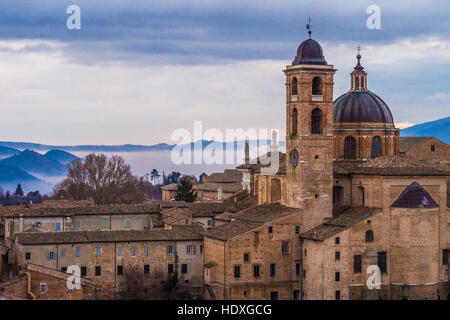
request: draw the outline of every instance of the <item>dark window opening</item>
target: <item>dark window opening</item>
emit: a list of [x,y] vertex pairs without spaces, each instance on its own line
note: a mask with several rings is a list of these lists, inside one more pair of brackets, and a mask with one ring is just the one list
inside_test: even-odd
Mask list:
[[291,94],[293,95],[297,95],[298,91],[298,82],[296,77],[295,76],[292,80]]
[[80,269],[81,273],[82,278],[83,277],[86,277],[87,275],[87,268],[82,266]]
[[337,290],[335,292],[335,300],[340,300],[341,298],[340,292],[341,291]]
[[187,272],[188,268],[187,264],[182,264],[181,269],[181,273],[186,274],[188,271]]
[[276,291],[272,291],[270,294],[270,300],[278,300],[278,292]]
[[360,200],[361,200],[360,204],[361,206],[365,206],[365,192],[364,187],[360,186],[359,185],[358,189],[360,193]]
[[61,270],[61,272],[66,273],[67,271],[67,267],[62,267]]
[[299,234],[300,230],[300,226],[295,226],[295,234]]
[[335,251],[335,261],[341,260],[340,259],[340,251]]
[[288,254],[289,252],[289,242],[283,241],[282,244],[282,254]]
[[360,255],[354,255],[354,273],[361,273],[362,271],[362,256]]
[[240,266],[235,266],[234,269],[234,277],[236,278],[240,278]]
[[365,235],[365,241],[368,242],[373,242],[374,240],[374,234],[372,230],[368,230]]
[[356,140],[355,138],[351,136],[347,136],[344,141],[344,158],[347,159],[356,159]]
[[117,266],[117,274],[119,275],[123,275],[123,266]]
[[95,269],[95,276],[101,276],[101,266],[96,266]]
[[297,135],[298,129],[298,113],[296,108],[295,107],[292,111],[291,118],[291,127],[292,133],[293,135]]
[[323,90],[322,79],[321,81],[320,77],[316,77],[313,79],[312,86],[312,94],[315,95],[321,95],[323,94]]
[[340,281],[340,272],[335,272],[335,281],[338,282]]
[[144,274],[149,274],[150,272],[150,265],[144,265]]
[[448,265],[449,263],[449,261],[450,249],[444,249],[443,252],[443,265]]
[[382,154],[382,144],[381,139],[379,136],[375,136],[372,140],[371,151],[371,158],[373,159],[381,156]]
[[168,273],[171,274],[174,272],[174,265],[172,264],[168,264]]
[[26,260],[30,260],[31,258],[31,253],[30,252],[26,252],[25,254],[25,258]]
[[274,227],[270,226],[268,228],[268,233],[273,233],[273,228]]
[[435,152],[435,145],[431,145],[431,152]]
[[311,133],[314,134],[321,134],[322,132],[322,123],[321,125],[322,119],[322,113],[321,109],[317,108],[316,108],[312,111],[311,116]]
[[340,244],[340,239],[341,238],[337,237],[335,239],[335,244]]
[[387,252],[378,252],[378,265],[382,273],[386,273],[387,271]]
[[248,253],[244,253],[244,262],[249,262],[250,259],[249,258],[250,254]]
[[259,277],[260,275],[260,266],[258,265],[254,265],[253,270],[253,276],[255,277]]
[[276,273],[276,265],[274,264],[270,264],[270,277],[275,277]]
[[296,271],[296,275],[298,276],[300,275],[301,265],[300,263],[296,263],[295,269]]

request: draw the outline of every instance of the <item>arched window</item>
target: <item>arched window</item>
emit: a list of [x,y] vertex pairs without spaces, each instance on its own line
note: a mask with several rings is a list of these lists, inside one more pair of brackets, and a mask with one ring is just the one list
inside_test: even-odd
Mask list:
[[351,136],[347,136],[345,139],[344,144],[344,159],[356,159],[356,142],[355,138]]
[[291,89],[291,94],[296,96],[297,94],[297,87],[298,89],[297,83],[297,79],[295,76],[292,80]]
[[368,230],[366,233],[365,237],[365,241],[368,242],[373,242],[374,240],[374,234],[372,230]]
[[378,157],[382,155],[382,144],[381,139],[379,136],[375,136],[372,140],[371,151],[371,158],[373,159]]
[[273,203],[281,201],[281,184],[280,179],[275,178],[271,180],[271,203]]
[[321,134],[322,132],[322,123],[321,125],[322,117],[322,112],[319,108],[315,108],[312,112],[311,117],[311,133],[316,134]]
[[315,77],[312,82],[312,95],[322,95],[322,79],[321,81],[320,77]]
[[292,111],[291,118],[291,131],[293,135],[297,135],[298,125],[298,113],[296,108],[295,107]]

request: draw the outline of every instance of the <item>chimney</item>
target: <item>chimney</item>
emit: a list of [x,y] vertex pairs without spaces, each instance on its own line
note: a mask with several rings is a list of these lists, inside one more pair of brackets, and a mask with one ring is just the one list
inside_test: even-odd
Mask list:
[[19,216],[19,233],[23,232],[24,230],[24,224],[23,213],[20,213]]

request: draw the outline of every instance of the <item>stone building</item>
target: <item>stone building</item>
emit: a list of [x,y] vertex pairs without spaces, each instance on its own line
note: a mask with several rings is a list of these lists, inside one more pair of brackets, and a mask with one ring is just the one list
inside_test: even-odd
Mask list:
[[416,159],[425,160],[450,160],[450,146],[444,142],[434,137],[400,137],[400,154],[412,157]]
[[157,229],[142,231],[133,230],[129,231],[76,231],[19,233],[14,236],[14,245],[10,253],[10,262],[15,262],[20,271],[25,270],[30,263],[45,268],[66,272],[69,266],[76,265],[80,267],[81,277],[92,281],[99,288],[95,298],[108,299],[126,297],[133,294],[131,284],[137,282],[140,286],[134,289],[148,298],[161,298],[162,282],[167,280],[169,274],[177,273],[181,284],[187,287],[193,295],[201,296],[203,283],[203,255],[201,227],[192,225],[174,225],[169,229]]
[[204,242],[204,274],[206,290],[205,299],[300,299],[300,276],[298,272],[300,259],[299,240],[300,214],[301,210],[296,208],[288,208],[275,203],[253,207],[236,213],[231,221],[209,230],[205,235]]

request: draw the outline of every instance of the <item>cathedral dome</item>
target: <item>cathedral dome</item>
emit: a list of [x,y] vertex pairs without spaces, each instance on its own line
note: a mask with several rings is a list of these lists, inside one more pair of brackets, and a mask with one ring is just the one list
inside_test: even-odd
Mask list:
[[306,64],[323,65],[328,65],[324,58],[322,49],[319,43],[313,39],[309,38],[301,43],[297,50],[297,54],[295,58],[292,63],[292,65]]
[[335,100],[333,107],[333,121],[336,123],[362,123],[366,122],[377,123],[383,123],[389,126],[394,126],[393,119],[391,112],[386,104],[379,96],[368,90],[352,90],[342,95]]

